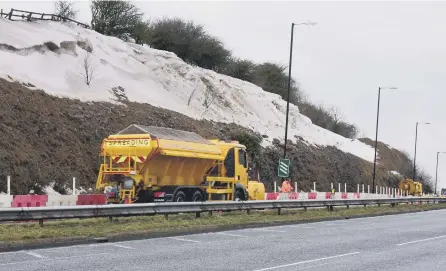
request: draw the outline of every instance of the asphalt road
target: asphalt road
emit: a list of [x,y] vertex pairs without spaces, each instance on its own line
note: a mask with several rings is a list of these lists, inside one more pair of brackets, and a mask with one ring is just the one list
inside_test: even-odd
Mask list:
[[111,243],[0,253],[0,271],[21,270],[58,270],[105,270],[229,270],[263,271],[270,270],[325,270],[330,271],[345,270],[389,270],[393,271],[404,270],[446,270],[446,210],[418,213],[305,224],[230,231],[134,241]]

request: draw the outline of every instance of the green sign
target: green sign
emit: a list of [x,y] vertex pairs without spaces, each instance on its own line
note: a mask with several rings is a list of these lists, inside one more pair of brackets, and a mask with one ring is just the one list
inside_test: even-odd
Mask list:
[[280,159],[279,161],[278,172],[278,176],[284,178],[290,177],[289,176],[289,168],[290,160],[288,159]]

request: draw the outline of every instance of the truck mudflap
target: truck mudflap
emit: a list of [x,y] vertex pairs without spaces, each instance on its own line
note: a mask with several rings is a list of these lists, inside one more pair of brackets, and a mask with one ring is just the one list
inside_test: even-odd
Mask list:
[[153,193],[154,197],[154,201],[157,202],[163,202],[172,201],[173,194],[168,193],[164,192],[155,192]]

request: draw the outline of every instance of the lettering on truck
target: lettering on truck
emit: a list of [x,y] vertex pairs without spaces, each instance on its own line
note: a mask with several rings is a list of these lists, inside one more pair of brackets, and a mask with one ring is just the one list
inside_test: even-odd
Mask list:
[[148,146],[149,144],[149,140],[147,139],[133,139],[129,140],[107,140],[107,145],[110,146]]

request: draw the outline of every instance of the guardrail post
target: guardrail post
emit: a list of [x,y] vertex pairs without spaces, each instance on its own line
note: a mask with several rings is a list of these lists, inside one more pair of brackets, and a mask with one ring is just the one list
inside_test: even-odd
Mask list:
[[165,221],[166,220],[168,220],[168,214],[164,214]]
[[210,210],[208,213],[209,216],[212,216],[213,214],[212,210],[211,212]]
[[39,219],[39,226],[42,227],[43,227],[43,219]]
[[110,223],[113,222],[113,218],[114,217],[110,216],[109,215],[108,220]]
[[200,218],[201,214],[201,212],[196,212],[196,218]]
[[281,208],[278,208],[278,215],[281,215]]

